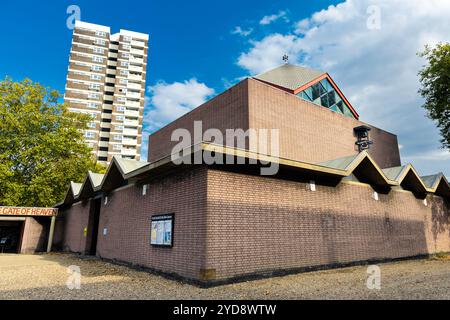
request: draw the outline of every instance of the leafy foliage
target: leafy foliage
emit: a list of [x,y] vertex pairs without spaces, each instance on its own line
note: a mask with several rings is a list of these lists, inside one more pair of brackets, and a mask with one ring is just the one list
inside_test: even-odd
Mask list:
[[427,111],[428,117],[437,122],[438,127],[442,138],[441,141],[443,147],[450,150],[450,43],[441,43],[432,48],[426,45],[425,50],[418,55],[426,58],[428,63],[419,73],[421,83],[422,87],[419,91],[421,95],[426,99],[424,107]]
[[25,206],[52,206],[63,198],[70,181],[82,181],[89,169],[95,172],[104,172],[105,168],[96,164],[90,149],[84,141],[82,130],[87,127],[89,116],[84,114],[68,112],[66,106],[57,102],[60,96],[58,92],[44,87],[27,79],[20,82],[14,82],[8,78],[0,82],[0,205]]

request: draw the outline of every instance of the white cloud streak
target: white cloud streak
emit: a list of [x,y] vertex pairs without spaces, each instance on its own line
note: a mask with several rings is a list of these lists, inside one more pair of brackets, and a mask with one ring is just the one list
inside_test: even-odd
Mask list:
[[289,20],[286,15],[287,15],[287,12],[282,10],[277,13],[278,14],[267,15],[262,18],[259,23],[259,24],[264,25],[268,25],[282,18],[287,22],[289,22]]
[[238,26],[236,26],[234,30],[230,33],[235,34],[245,37],[249,36],[253,31],[253,28],[246,29],[242,29],[242,27]]

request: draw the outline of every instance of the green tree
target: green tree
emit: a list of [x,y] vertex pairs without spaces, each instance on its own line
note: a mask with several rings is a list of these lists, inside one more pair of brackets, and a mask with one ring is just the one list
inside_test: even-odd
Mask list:
[[71,180],[76,181],[82,181],[89,169],[95,172],[104,172],[104,167],[97,165],[91,153],[91,149],[83,142],[83,134],[81,130],[87,127],[89,116],[84,114],[69,112],[64,104],[57,102],[60,97],[59,92],[44,87],[27,79],[20,82],[14,82],[8,78],[0,82],[0,205],[23,206],[51,206],[62,200]]
[[419,91],[421,95],[425,98],[425,102],[423,106],[427,111],[428,117],[436,122],[442,138],[441,141],[443,148],[450,149],[450,43],[440,43],[434,47],[426,46],[424,51],[418,55],[426,58],[427,63],[419,73],[421,83],[422,87]]

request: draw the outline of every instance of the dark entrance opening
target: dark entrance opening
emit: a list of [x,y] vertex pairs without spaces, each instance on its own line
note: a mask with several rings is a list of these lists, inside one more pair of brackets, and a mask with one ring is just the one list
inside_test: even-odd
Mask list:
[[24,221],[0,221],[0,253],[19,253],[20,251],[22,236],[23,235]]
[[89,217],[88,232],[87,236],[88,238],[86,244],[87,245],[86,250],[86,254],[91,255],[96,255],[96,251],[99,228],[100,213],[101,203],[101,198],[91,200],[91,205]]

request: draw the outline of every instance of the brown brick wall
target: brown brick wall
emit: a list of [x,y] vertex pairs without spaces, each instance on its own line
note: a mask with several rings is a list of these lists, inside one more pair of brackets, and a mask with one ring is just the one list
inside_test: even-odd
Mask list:
[[[109,194],[106,206],[102,198],[98,233],[97,256],[143,266],[193,279],[205,279],[205,274],[211,279],[222,280],[237,276],[291,269],[378,259],[389,259],[450,251],[450,204],[438,196],[428,195],[428,207],[410,192],[402,190],[392,190],[387,194],[379,194],[379,201],[372,199],[373,189],[368,185],[351,182],[342,182],[336,187],[317,185],[317,192],[309,191],[303,182],[224,171],[200,166],[174,172],[170,175],[150,181],[146,196],[142,195],[142,186],[132,185]],[[58,228],[63,228],[62,247],[66,250],[85,253],[87,243],[82,231],[88,224],[90,206],[87,202],[63,211],[55,234],[57,239],[61,238]],[[173,249],[150,246],[151,215],[174,213]]]
[[[64,219],[64,223],[58,223],[55,227],[55,233],[59,233],[62,227],[63,228],[62,239],[59,238],[54,241],[56,247],[60,246],[63,250],[73,252],[84,254],[86,249],[86,238],[84,235],[84,228],[88,226],[90,207],[90,201],[84,201],[76,204],[60,213],[60,219]],[[61,240],[61,244],[55,242]]]
[[317,192],[308,191],[304,183],[214,170],[208,170],[208,202],[206,263],[205,268],[215,270],[217,280],[235,276],[268,271],[377,259],[405,257],[450,250],[449,206],[443,203],[442,198],[429,196],[429,205],[425,206],[422,200],[416,199],[411,192],[403,191],[391,191],[388,195],[379,194],[379,202],[372,199],[373,189],[367,185],[342,183],[335,187],[317,186]]
[[[149,184],[147,194],[142,196],[142,186],[133,186],[109,194],[107,206],[102,200],[97,248],[97,255],[103,258],[114,259],[192,278],[197,278],[204,261],[206,206],[206,168],[200,167],[193,170],[188,170],[180,174],[160,179]],[[150,246],[151,215],[170,213],[175,213],[174,223],[173,248],[165,248]],[[107,234],[103,236],[103,230],[107,228]]]
[[179,142],[171,142],[171,135],[173,131],[178,128],[184,128],[188,130],[192,133],[193,129],[194,121],[203,121],[203,132],[209,128],[217,128],[223,132],[227,129],[236,128],[248,129],[248,89],[247,80],[245,80],[217,96],[161,129],[150,135],[149,142],[149,152],[148,157],[149,161],[153,161],[170,154],[172,149]]
[[450,233],[450,221],[449,217],[450,211],[450,201],[446,201],[442,198],[434,195],[427,198],[431,200],[431,204],[430,208],[431,214],[428,213],[426,217],[426,226],[429,242],[429,248],[431,253],[446,252],[450,251],[450,243],[449,239]]
[[[185,128],[192,132],[193,122],[197,120],[203,120],[203,130],[210,128],[218,128],[223,132],[227,129],[241,128],[245,131],[249,128],[258,129],[280,129],[280,156],[289,159],[316,163],[350,155],[357,153],[355,145],[356,138],[353,133],[353,128],[365,124],[359,121],[305,101],[289,93],[253,79],[246,79],[240,83],[151,135],[149,141],[149,161],[153,161],[170,154],[175,143],[169,141],[174,128]],[[400,165],[400,157],[396,135],[387,132],[369,125],[372,129],[370,133],[371,139],[374,143],[371,148],[370,153],[382,168]]]
[[26,254],[45,251],[47,247],[48,235],[50,224],[50,217],[27,217],[24,223],[25,223],[23,231],[20,253],[26,253]]
[[[256,129],[262,128],[267,129],[279,129],[280,139],[280,156],[285,158],[315,163],[355,154],[357,150],[355,146],[356,138],[353,133],[353,128],[365,124],[359,121],[305,101],[293,95],[256,80],[249,79],[249,111],[250,127]],[[369,125],[372,129],[370,133],[370,138],[374,143],[370,150],[371,155],[382,168],[400,165],[400,158],[396,135],[387,132]]]

